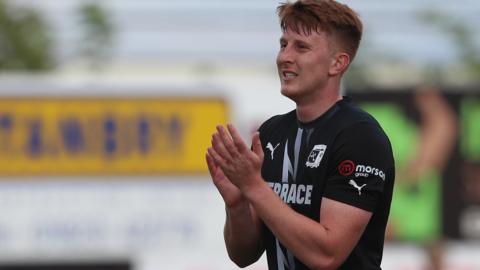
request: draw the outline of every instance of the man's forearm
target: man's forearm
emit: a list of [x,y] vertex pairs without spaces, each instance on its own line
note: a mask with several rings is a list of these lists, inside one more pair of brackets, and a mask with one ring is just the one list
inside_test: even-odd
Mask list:
[[[244,195],[252,205],[258,215],[282,244],[306,265],[311,269],[334,269],[338,267],[348,255],[360,236],[369,217],[357,217],[357,211],[345,213],[343,205],[330,211],[326,219],[330,220],[338,218],[347,220],[349,224],[339,225],[329,229],[323,225],[294,211],[277,196],[265,182],[259,182],[259,185],[248,190],[243,190]],[[350,224],[356,224],[355,219],[362,219],[366,221],[356,228]],[[351,223],[344,215],[352,217]],[[335,203],[336,208],[340,203]],[[331,205],[331,200],[327,203]]]
[[319,261],[327,264],[332,258],[332,245],[327,245],[327,232],[319,223],[302,216],[294,211],[281,201],[271,190],[268,186],[262,184],[260,188],[246,192],[247,196],[259,215],[272,232],[295,256],[312,269],[316,269]]
[[240,205],[226,209],[226,220],[224,230],[224,236],[227,249],[229,256],[238,266],[243,267],[247,266],[257,261],[263,253],[264,249],[261,225],[261,223],[248,202],[242,202]]

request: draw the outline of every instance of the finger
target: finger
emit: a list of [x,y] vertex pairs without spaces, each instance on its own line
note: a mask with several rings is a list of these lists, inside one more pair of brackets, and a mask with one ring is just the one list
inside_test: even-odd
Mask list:
[[232,157],[228,150],[227,150],[225,145],[223,141],[218,133],[216,133],[212,135],[212,145],[216,152],[225,159],[231,160],[232,158]]
[[208,148],[208,153],[212,158],[215,164],[216,164],[221,168],[223,169],[226,168],[226,163],[224,159],[212,148]]
[[227,127],[230,134],[236,147],[240,153],[243,153],[249,149],[241,137],[239,133],[235,127],[231,124],[228,124]]
[[[207,164],[211,177],[213,181],[214,185],[220,188],[220,186],[225,184],[222,185],[222,180],[225,176],[224,176],[223,172],[215,163],[212,156],[207,152],[206,155]],[[218,190],[222,193],[221,189]]]
[[264,154],[261,143],[259,132],[255,132],[252,137],[252,144],[253,152],[258,155],[259,158],[262,162],[264,158]]
[[216,173],[216,169],[217,169],[213,159],[207,151],[206,156],[206,161],[209,172],[212,177],[214,177]]
[[233,157],[237,157],[239,154],[238,150],[233,141],[231,136],[230,136],[223,126],[217,126],[217,128],[219,136],[223,143],[226,149],[230,154]]

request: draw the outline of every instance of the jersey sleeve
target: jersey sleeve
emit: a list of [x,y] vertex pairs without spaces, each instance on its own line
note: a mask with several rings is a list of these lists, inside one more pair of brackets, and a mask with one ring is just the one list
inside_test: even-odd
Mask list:
[[328,166],[327,180],[325,190],[324,197],[354,206],[370,212],[373,212],[384,191],[386,181],[393,181],[392,176],[394,169],[394,162],[390,143],[387,137],[381,128],[377,125],[367,122],[359,122],[343,130],[337,137],[333,146],[333,151],[329,159]]

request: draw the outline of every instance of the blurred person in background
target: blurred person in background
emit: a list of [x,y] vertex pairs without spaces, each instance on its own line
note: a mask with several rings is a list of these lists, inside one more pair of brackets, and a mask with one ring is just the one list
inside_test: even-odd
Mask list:
[[253,136],[251,149],[246,145],[233,125],[219,126],[212,137],[212,146],[208,149],[206,157],[211,176],[226,205],[226,218],[224,237],[229,256],[238,266],[245,267],[257,261],[266,249],[269,270],[334,269],[380,269],[386,228],[393,188],[395,171],[393,156],[389,140],[375,119],[340,95],[340,80],[356,54],[362,35],[362,24],[356,13],[347,6],[331,0],[301,0],[294,3],[282,3],[278,8],[282,33],[277,61],[282,94],[296,103],[296,109],[286,114],[275,116],[263,123]]
[[421,244],[426,250],[430,260],[429,270],[444,270],[441,219],[441,195],[442,175],[454,149],[457,138],[457,125],[456,114],[438,89],[431,86],[421,86],[414,92],[412,97],[414,105],[420,115],[420,128],[413,154],[398,171],[397,182],[392,203],[392,209],[387,231],[387,239],[407,241]]

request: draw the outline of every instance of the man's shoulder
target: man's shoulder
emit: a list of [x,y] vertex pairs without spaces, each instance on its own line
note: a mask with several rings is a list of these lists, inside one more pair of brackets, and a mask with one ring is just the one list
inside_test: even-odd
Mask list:
[[341,109],[340,110],[341,113],[339,115],[342,119],[342,120],[353,124],[359,122],[369,122],[373,124],[378,125],[378,123],[376,119],[370,114],[359,107],[355,104],[349,99],[345,99],[345,100],[339,103]]
[[343,107],[336,120],[336,124],[340,126],[337,131],[338,136],[335,138],[340,142],[339,145],[346,141],[350,142],[358,148],[361,146],[368,146],[377,145],[384,149],[391,149],[390,141],[387,135],[377,120],[370,114],[359,107],[350,103],[346,103]]
[[264,122],[262,124],[259,128],[259,132],[262,133],[267,132],[271,130],[275,130],[280,128],[284,128],[287,124],[288,125],[294,121],[296,121],[296,115],[295,110],[290,111],[290,112],[273,116]]
[[333,118],[331,122],[336,128],[337,132],[341,132],[345,130],[351,129],[359,126],[363,126],[363,128],[370,129],[374,130],[383,134],[383,130],[377,120],[373,116],[356,105],[348,99],[346,99],[338,103],[340,109]]

